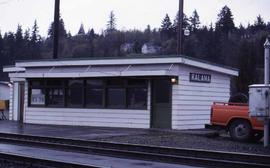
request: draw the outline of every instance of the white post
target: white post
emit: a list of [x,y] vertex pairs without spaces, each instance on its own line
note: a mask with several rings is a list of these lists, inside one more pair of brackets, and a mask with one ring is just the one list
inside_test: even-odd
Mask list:
[[[269,38],[267,38],[265,44],[264,43],[265,53],[265,72],[264,76],[265,80],[265,85],[269,85],[269,62],[270,64],[269,57],[270,57],[269,53],[270,47],[270,43]],[[269,107],[266,108],[268,108],[267,112],[267,116],[264,121],[264,147],[267,147],[269,144]],[[269,102],[269,99],[268,100]]]

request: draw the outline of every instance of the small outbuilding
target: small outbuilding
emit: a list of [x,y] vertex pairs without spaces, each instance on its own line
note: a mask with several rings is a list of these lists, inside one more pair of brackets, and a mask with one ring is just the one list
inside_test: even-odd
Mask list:
[[3,120],[9,118],[7,117],[9,114],[8,104],[10,97],[10,88],[11,84],[9,82],[1,81],[0,82],[0,119]]
[[10,86],[9,88],[10,83],[8,82],[0,81],[0,100],[9,100],[10,96]]
[[49,60],[16,62],[15,66],[4,68],[4,72],[8,72],[11,81],[13,85],[10,91],[10,120],[18,121],[26,123],[39,124],[89,126],[118,127],[141,128],[188,129],[203,128],[205,123],[209,123],[211,105],[214,101],[223,102],[229,101],[230,93],[230,81],[232,76],[238,76],[238,70],[183,56],[139,56],[141,57],[123,58],[98,58],[83,60]]

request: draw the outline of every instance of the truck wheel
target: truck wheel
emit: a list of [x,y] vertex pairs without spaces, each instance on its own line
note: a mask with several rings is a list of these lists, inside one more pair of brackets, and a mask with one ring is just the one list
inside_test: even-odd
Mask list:
[[253,134],[252,133],[252,129],[248,121],[242,120],[236,120],[232,122],[229,127],[229,131],[230,135],[233,140],[242,142],[246,142],[250,140]]

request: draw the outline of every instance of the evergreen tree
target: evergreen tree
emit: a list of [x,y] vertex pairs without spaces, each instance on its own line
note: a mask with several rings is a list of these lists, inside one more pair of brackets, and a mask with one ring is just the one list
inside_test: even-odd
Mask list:
[[216,23],[216,31],[220,32],[226,35],[226,36],[235,29],[235,26],[233,16],[231,10],[228,6],[224,6],[218,15],[218,19]]
[[42,37],[38,34],[39,32],[38,28],[39,30],[37,23],[37,22],[35,19],[34,25],[32,29],[31,37],[31,41],[32,45],[34,45],[40,42],[41,38]]
[[254,44],[251,42],[246,41],[242,41],[239,48],[239,58],[238,63],[239,61],[239,65],[238,67],[240,71],[239,74],[239,78],[237,78],[237,88],[238,92],[242,92],[243,93],[248,94],[248,86],[255,83],[256,76],[259,74],[256,74],[256,57],[254,51],[255,51]]
[[27,28],[24,33],[24,41],[25,47],[24,45],[25,49],[24,54],[25,54],[25,58],[29,59],[27,58],[31,59],[31,51],[32,53],[31,41],[30,30],[31,29]]
[[161,29],[163,31],[167,31],[171,29],[172,27],[172,23],[168,14],[166,14],[166,15],[162,22]]
[[84,25],[82,23],[78,32],[78,35],[85,35]]
[[151,26],[149,25],[148,24],[146,30],[145,28],[145,33],[146,33],[150,34],[151,32]]
[[196,31],[199,27],[200,23],[200,19],[198,14],[196,10],[195,9],[191,17],[189,18],[190,22],[191,31]]
[[39,30],[36,19],[33,26],[30,39],[30,47],[31,51],[30,55],[30,59],[35,59],[39,58],[41,54],[40,55],[41,41],[41,35],[40,37],[39,32],[38,28]]
[[268,22],[266,28],[267,31],[270,32],[270,22]]
[[95,34],[94,29],[90,29],[92,30],[89,30],[87,34],[89,43],[90,51],[90,57],[93,57],[95,53],[94,54],[95,48],[94,42],[95,36]]
[[17,30],[15,36],[15,47],[17,48],[15,54],[16,58],[19,59],[24,59],[25,53],[24,54],[25,46],[25,45],[23,37],[23,31],[21,26],[19,25],[18,24]]
[[166,14],[166,15],[162,22],[161,27],[161,40],[164,41],[168,40],[172,35],[173,34],[172,29],[172,23],[168,14]]
[[0,60],[3,55],[4,44],[3,39],[1,32],[0,30]]
[[31,39],[30,34],[30,29],[29,28],[25,30],[24,35],[24,39],[26,42],[30,42]]
[[89,38],[94,38],[96,34],[95,33],[94,29],[93,28],[89,30],[87,34]]
[[255,30],[253,31],[264,30],[266,28],[266,24],[260,14],[258,17],[257,15],[257,19],[254,24],[254,28]]
[[[7,61],[7,59],[4,54],[4,41],[0,30],[0,61],[1,59],[0,64],[0,68],[3,69],[3,66],[8,64]],[[8,81],[8,78],[7,73],[1,73],[1,70],[0,73],[0,79],[3,80],[7,79]]]
[[6,60],[5,62],[7,64],[5,65],[12,64],[14,63],[16,59],[15,54],[16,50],[15,43],[16,39],[15,41],[15,36],[13,32],[8,32],[7,34],[6,32],[3,39],[4,43],[4,52]]
[[[67,34],[64,23],[64,21],[60,16],[59,23],[59,33],[58,31],[59,45],[58,43],[59,51],[58,49],[59,53],[58,54],[59,58],[62,57],[67,57],[72,55],[70,46],[68,45],[68,39],[70,40],[70,38],[68,38],[68,34]],[[49,28],[48,33],[48,37],[49,37],[47,41],[46,40],[47,50],[51,53],[49,54],[50,56],[52,55],[53,47],[54,29],[54,22],[52,22]],[[74,45],[75,44],[70,44],[70,45]]]
[[[190,27],[189,20],[187,16],[187,15],[184,14],[183,17],[183,25],[182,29],[188,29],[186,28]],[[177,12],[177,14],[174,20],[173,27],[173,29],[177,31],[179,20],[179,12]]]
[[[59,24],[59,38],[67,38],[67,33],[65,27],[64,20],[61,18],[60,17]],[[48,33],[49,38],[51,38],[52,40],[54,33],[54,22],[52,22],[49,28]]]
[[109,21],[107,23],[107,30],[106,28],[107,33],[110,33],[116,30],[116,20],[115,15],[113,11],[111,11],[109,17]]
[[15,35],[16,41],[16,43],[21,43],[23,40],[23,33],[21,25],[18,25],[17,30]]
[[[149,25],[147,25],[147,27],[144,31],[144,35],[146,39],[146,42],[152,41],[149,39],[151,39],[152,29],[151,31],[151,26]],[[137,42],[138,42],[138,41],[137,40]]]

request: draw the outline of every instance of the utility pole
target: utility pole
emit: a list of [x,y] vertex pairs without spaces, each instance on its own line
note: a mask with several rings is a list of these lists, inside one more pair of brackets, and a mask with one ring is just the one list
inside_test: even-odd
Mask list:
[[[265,71],[264,76],[265,74],[265,85],[268,86],[269,84],[269,69],[270,57],[269,59],[270,55],[270,38],[269,36],[266,40],[265,45],[264,43],[265,53],[265,68],[264,66]],[[269,109],[270,107],[266,107],[268,108],[266,116],[264,120],[264,147],[267,147],[269,144]]]
[[59,26],[60,10],[60,0],[55,0],[55,4],[54,19],[54,34],[53,39],[54,37],[53,53],[53,59],[57,59],[58,57],[58,51],[59,35]]
[[177,33],[178,31],[177,35],[178,33],[177,42],[177,54],[180,55],[184,53],[182,53],[183,51],[183,43],[182,45],[183,41],[183,19],[184,11],[183,13],[184,4],[184,0],[179,0],[179,5],[178,20],[178,29]]

